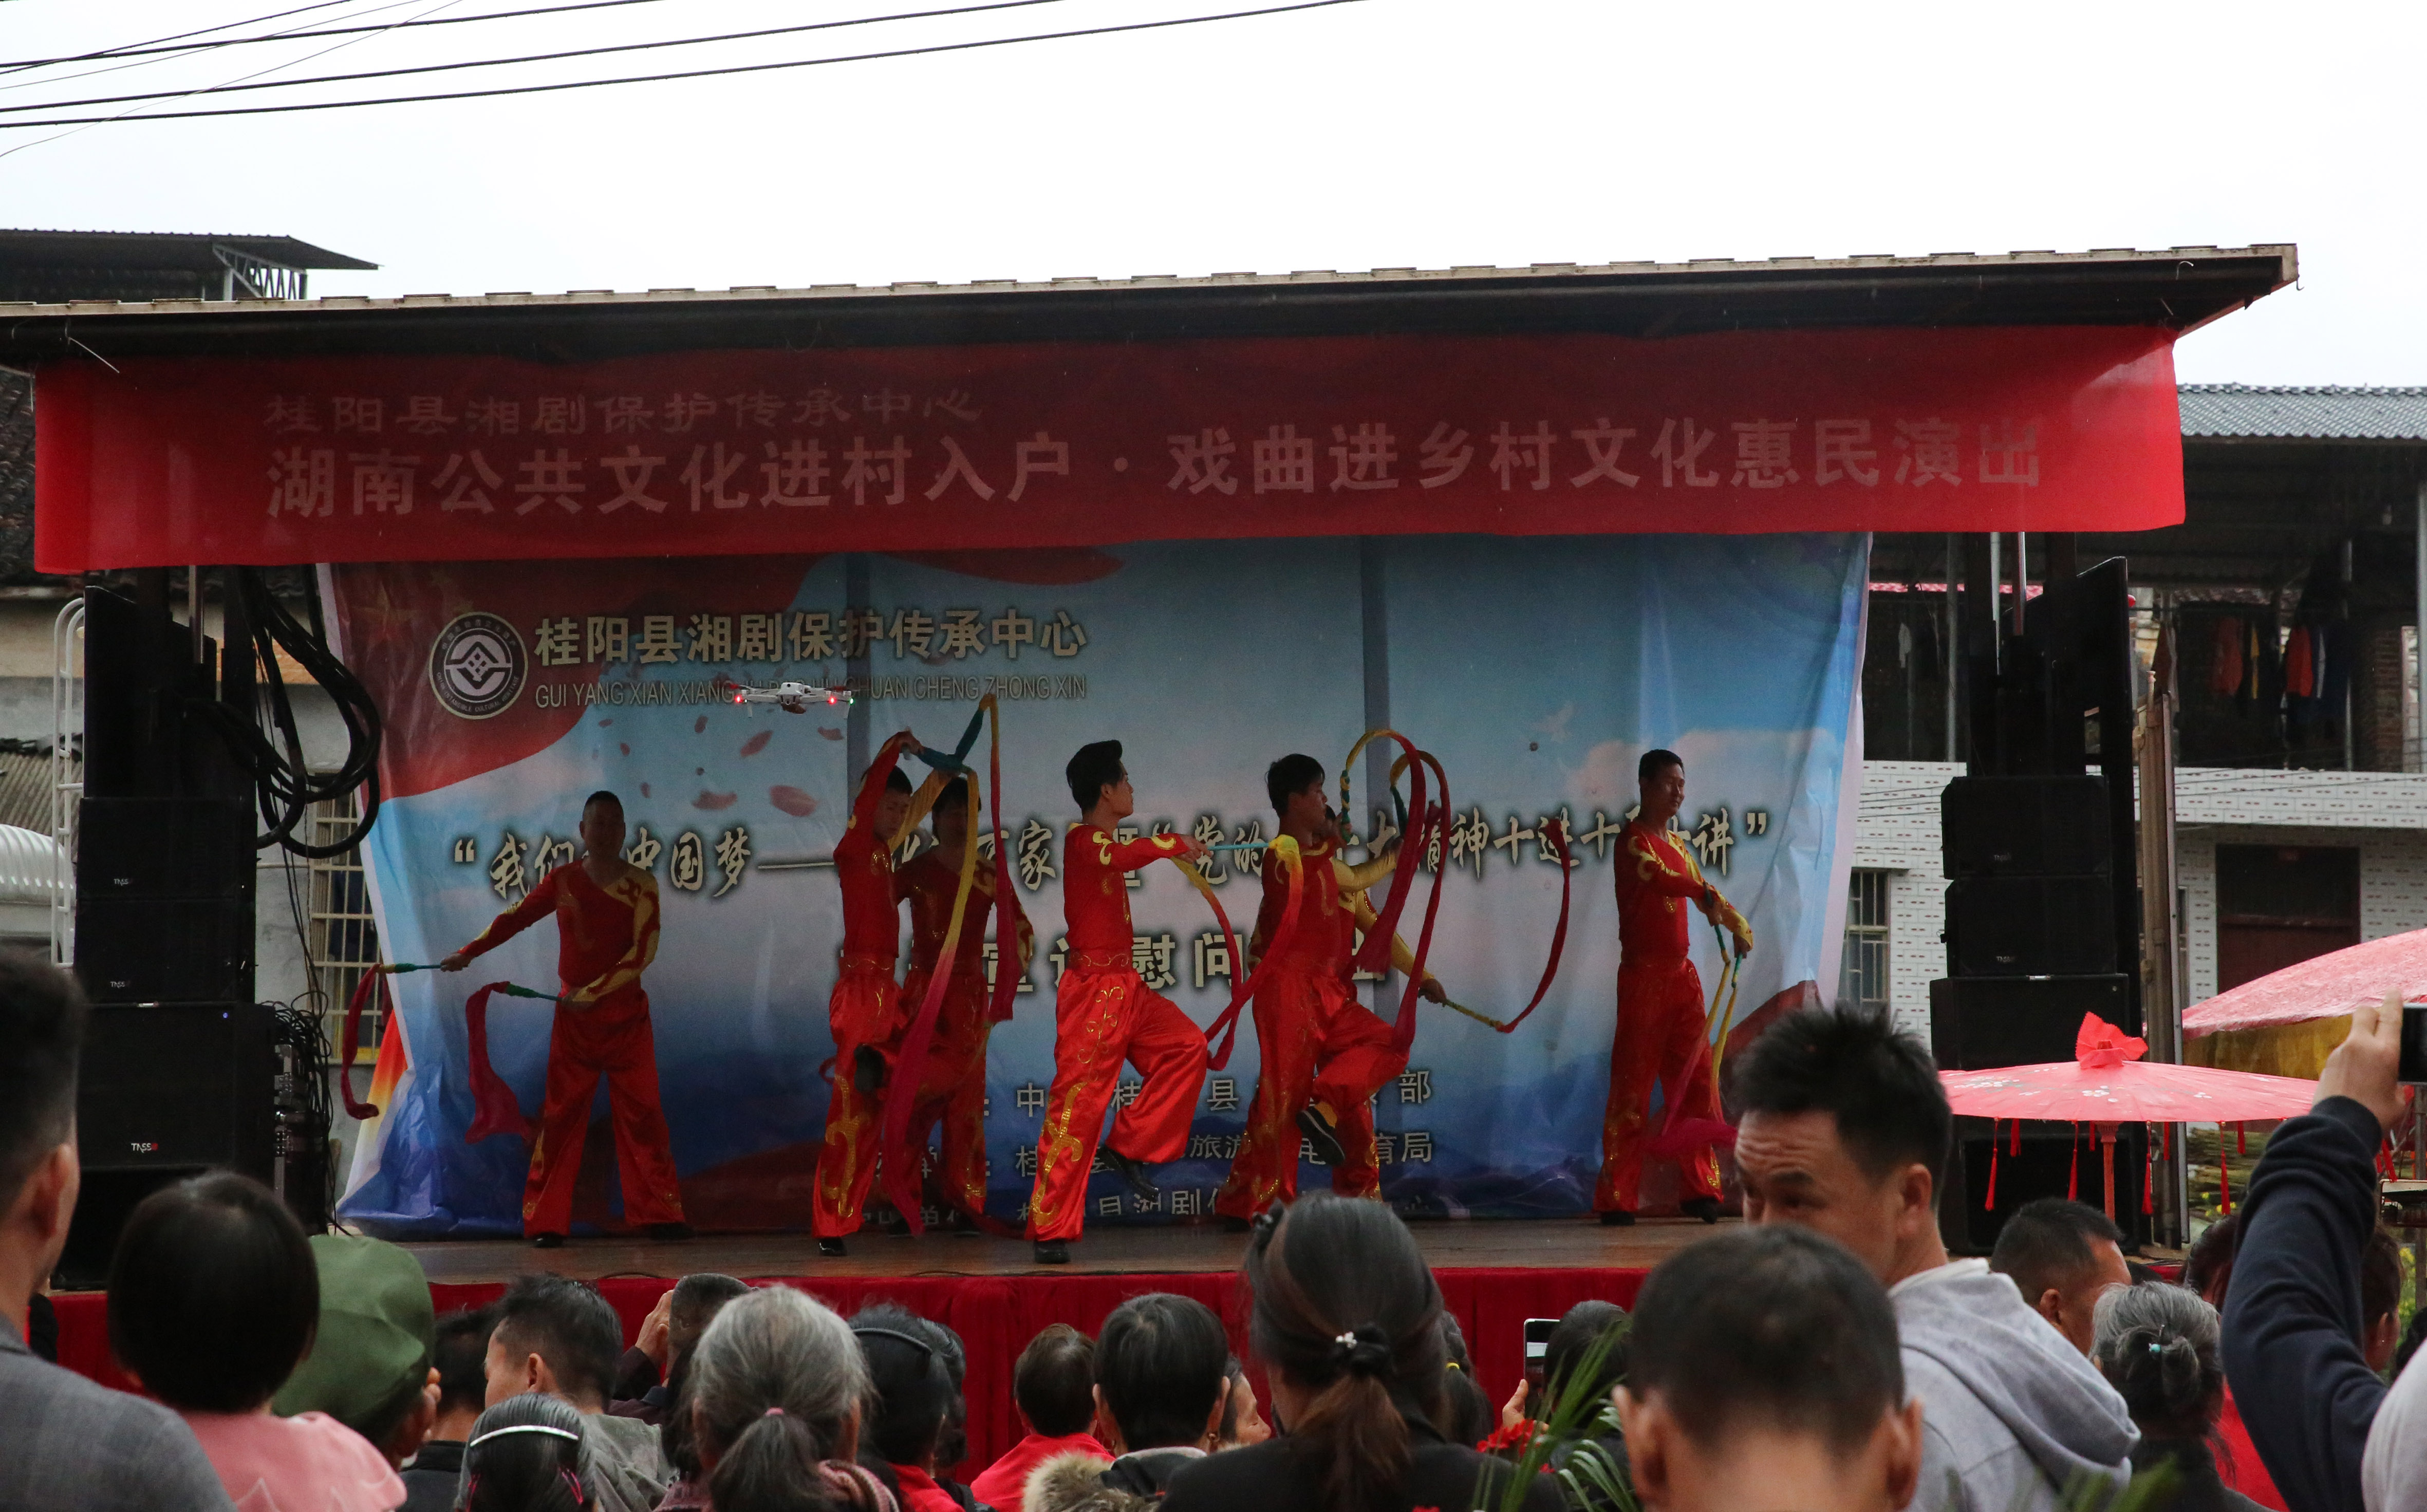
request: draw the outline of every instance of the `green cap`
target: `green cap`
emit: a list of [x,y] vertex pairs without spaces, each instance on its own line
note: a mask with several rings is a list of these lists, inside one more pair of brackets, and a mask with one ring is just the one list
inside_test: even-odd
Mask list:
[[399,1246],[377,1239],[340,1234],[311,1235],[322,1304],[314,1346],[273,1398],[273,1410],[282,1417],[318,1409],[358,1432],[389,1427],[380,1420],[426,1380],[433,1351],[434,1313],[428,1279],[417,1260]]

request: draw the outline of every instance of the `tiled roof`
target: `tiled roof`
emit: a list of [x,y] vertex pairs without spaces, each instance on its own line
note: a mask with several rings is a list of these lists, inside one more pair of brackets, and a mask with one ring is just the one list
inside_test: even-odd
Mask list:
[[2356,387],[2353,386],[2268,387],[2231,383],[2180,385],[2179,396],[2182,432],[2186,437],[2218,439],[2297,439],[2400,442],[2427,442],[2427,387]]

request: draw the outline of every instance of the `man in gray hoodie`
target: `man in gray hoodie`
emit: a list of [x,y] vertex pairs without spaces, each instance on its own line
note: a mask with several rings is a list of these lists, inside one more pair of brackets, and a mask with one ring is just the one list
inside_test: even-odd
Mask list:
[[2077,1351],[1982,1260],[1949,1261],[1938,1234],[1935,1198],[1951,1141],[1952,1118],[1932,1061],[1916,1040],[1897,1033],[1883,1014],[1809,1009],[1780,1019],[1735,1061],[1733,1097],[1743,1111],[1735,1151],[1749,1222],[1801,1224],[1843,1243],[1890,1290],[1908,1389],[1923,1405],[1923,1458],[1912,1512],[2051,1512],[2077,1486],[2121,1487],[2129,1477],[2128,1455],[2139,1438],[2124,1401]]

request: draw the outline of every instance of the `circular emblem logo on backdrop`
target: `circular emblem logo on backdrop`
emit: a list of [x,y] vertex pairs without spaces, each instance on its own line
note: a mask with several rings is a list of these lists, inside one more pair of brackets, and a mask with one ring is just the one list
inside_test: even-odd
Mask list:
[[502,617],[476,610],[455,618],[436,636],[430,657],[430,679],[437,697],[449,711],[467,720],[484,720],[504,711],[515,702],[527,679],[528,664],[524,643],[516,629]]

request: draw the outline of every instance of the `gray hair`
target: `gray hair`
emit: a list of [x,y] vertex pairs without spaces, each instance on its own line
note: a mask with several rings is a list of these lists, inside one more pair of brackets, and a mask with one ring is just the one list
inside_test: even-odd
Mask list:
[[726,1303],[702,1335],[689,1364],[689,1389],[703,1434],[722,1450],[731,1450],[744,1432],[774,1409],[810,1430],[825,1458],[834,1456],[853,1409],[871,1394],[870,1381],[857,1343],[843,1319],[817,1300],[788,1287],[771,1285]]
[[2109,1288],[2097,1299],[2093,1313],[2093,1361],[2125,1399],[2135,1422],[2153,1436],[2195,1439],[2207,1434],[2222,1400],[2219,1312],[2194,1291],[2170,1283],[2151,1281]]

